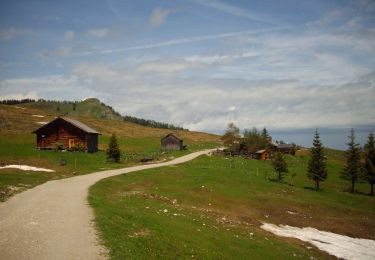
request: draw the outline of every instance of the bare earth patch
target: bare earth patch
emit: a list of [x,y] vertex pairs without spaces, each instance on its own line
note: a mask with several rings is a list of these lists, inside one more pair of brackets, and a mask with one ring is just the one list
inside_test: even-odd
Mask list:
[[324,231],[322,231],[309,227],[303,228],[293,227],[286,225],[276,225],[267,223],[263,223],[261,228],[274,234],[280,236],[297,238],[298,239],[312,244],[321,250],[339,258],[348,259],[357,259],[366,260],[375,259],[375,241],[373,240],[357,238],[353,238],[346,236]]

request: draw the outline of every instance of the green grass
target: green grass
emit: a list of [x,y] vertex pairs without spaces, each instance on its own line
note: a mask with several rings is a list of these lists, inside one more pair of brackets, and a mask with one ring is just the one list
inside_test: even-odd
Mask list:
[[[263,258],[290,258],[296,254],[303,258],[314,257],[324,258],[328,256],[314,249],[308,250],[301,243],[291,239],[280,239],[260,229],[260,223],[265,222],[303,227],[309,226],[346,235],[375,239],[375,198],[359,194],[350,194],[344,191],[349,184],[338,178],[342,165],[342,152],[328,150],[327,154],[329,159],[329,179],[322,184],[323,190],[319,191],[311,190],[315,185],[306,178],[307,157],[288,157],[289,174],[284,183],[280,184],[269,180],[274,174],[269,162],[233,158],[211,157],[203,156],[191,162],[181,165],[150,170],[113,177],[101,181],[91,188],[89,200],[95,211],[97,224],[105,244],[111,251],[112,259],[135,258],[190,258],[194,257],[206,259],[217,258]],[[368,192],[368,185],[360,184],[357,188],[359,192]],[[292,172],[298,174],[293,178],[294,186],[290,185]]]
[[[100,146],[103,150],[96,153],[72,152],[65,152],[49,150],[39,150],[35,149],[35,136],[32,134],[15,134],[5,133],[0,135],[0,165],[15,164],[22,164],[55,170],[55,173],[31,172],[26,172],[14,169],[0,169],[0,201],[3,201],[15,193],[53,179],[57,179],[104,170],[123,167],[140,163],[140,159],[145,158],[153,158],[156,160],[166,160],[181,156],[198,149],[209,148],[217,144],[208,142],[204,143],[191,144],[188,150],[180,151],[160,151],[160,141],[157,137],[149,138],[127,138],[119,137],[118,139],[123,155],[119,164],[106,162],[106,155],[104,151],[109,141],[109,136],[101,135],[99,139]],[[63,158],[67,162],[67,166],[61,166],[60,162]]]

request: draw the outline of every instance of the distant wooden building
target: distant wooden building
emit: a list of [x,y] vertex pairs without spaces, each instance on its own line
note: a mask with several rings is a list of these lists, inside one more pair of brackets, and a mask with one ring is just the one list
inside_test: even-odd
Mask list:
[[161,147],[162,149],[173,150],[182,150],[184,149],[183,140],[174,135],[175,134],[170,133],[161,139]]
[[292,144],[278,144],[277,149],[280,152],[288,154],[293,154],[294,149],[294,145]]
[[266,160],[270,159],[270,152],[266,150],[260,150],[255,153],[255,158],[259,160]]
[[57,117],[57,118],[37,129],[32,133],[36,133],[37,149],[55,149],[57,145],[61,145],[61,148],[64,149],[73,150],[81,146],[85,151],[92,153],[98,151],[98,138],[99,132],[80,122],[76,120],[64,117]]

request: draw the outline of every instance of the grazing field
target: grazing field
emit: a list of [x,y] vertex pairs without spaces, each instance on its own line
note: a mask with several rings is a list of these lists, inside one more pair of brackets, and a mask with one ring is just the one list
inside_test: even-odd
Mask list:
[[[160,161],[172,159],[200,149],[210,148],[218,146],[218,143],[212,142],[200,143],[187,141],[188,149],[181,151],[160,151],[160,140],[154,137],[134,138],[125,138],[119,137],[118,139],[122,152],[121,163],[107,163],[105,150],[109,141],[109,136],[100,136],[99,140],[101,151],[92,154],[83,152],[65,152],[50,150],[41,150],[35,149],[35,136],[31,134],[9,133],[0,135],[0,166],[12,164],[27,165],[55,170],[55,173],[36,172],[13,169],[0,169],[0,202],[4,200],[15,193],[35,186],[50,180],[64,178],[104,170],[125,167],[136,164],[139,164],[142,159],[148,158],[154,161]],[[61,160],[65,160],[67,165],[60,165]]]
[[105,244],[109,248],[113,259],[134,258],[196,258],[239,259],[243,258],[286,259],[295,257],[306,258],[329,258],[332,257],[299,240],[277,237],[261,229],[261,223],[286,224],[298,227],[314,227],[318,229],[355,237],[375,239],[375,198],[362,194],[368,192],[369,186],[361,183],[357,188],[359,193],[351,194],[345,191],[349,184],[339,179],[339,173],[343,166],[343,153],[339,151],[327,150],[329,173],[327,181],[323,183],[321,192],[313,190],[314,184],[307,179],[306,170],[308,155],[287,158],[289,166],[289,174],[282,184],[271,181],[275,176],[269,162],[234,158],[227,159],[219,156],[203,156],[191,162],[180,165],[132,173],[102,180],[91,188],[89,200],[96,214],[96,223]]

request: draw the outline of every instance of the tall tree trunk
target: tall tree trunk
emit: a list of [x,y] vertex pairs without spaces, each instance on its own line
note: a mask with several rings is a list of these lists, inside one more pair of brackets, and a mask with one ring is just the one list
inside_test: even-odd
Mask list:
[[316,190],[319,190],[321,188],[319,187],[320,183],[319,180],[316,180]]
[[352,179],[351,188],[351,193],[354,193],[354,185],[355,183]]
[[371,185],[371,196],[375,195],[374,194],[374,183],[369,184]]

